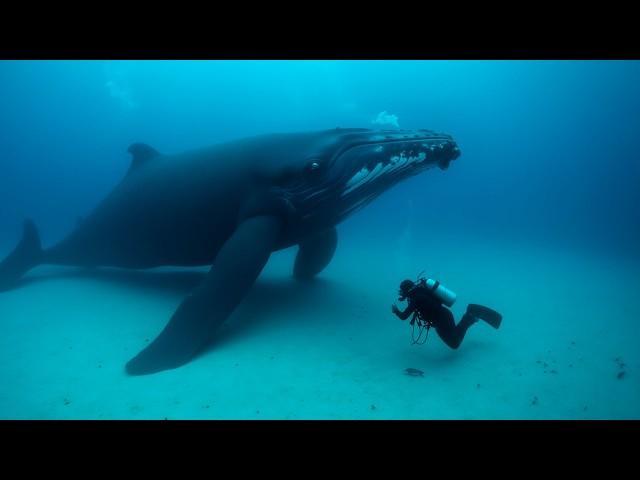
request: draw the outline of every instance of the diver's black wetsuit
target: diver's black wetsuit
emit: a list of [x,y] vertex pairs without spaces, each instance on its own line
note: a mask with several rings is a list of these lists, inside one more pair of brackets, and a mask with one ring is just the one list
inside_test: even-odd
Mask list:
[[419,286],[411,291],[407,296],[408,306],[404,311],[394,309],[394,313],[402,320],[405,320],[414,313],[418,315],[427,322],[431,322],[442,340],[452,349],[457,349],[460,345],[469,327],[477,322],[477,318],[466,312],[460,321],[456,326],[452,312],[443,305],[431,292],[427,287]]

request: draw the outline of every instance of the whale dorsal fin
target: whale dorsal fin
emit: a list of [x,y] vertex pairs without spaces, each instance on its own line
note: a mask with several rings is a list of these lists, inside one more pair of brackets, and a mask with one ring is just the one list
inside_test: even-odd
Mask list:
[[129,169],[128,174],[130,173],[149,161],[158,156],[160,156],[160,153],[152,147],[146,144],[142,143],[134,143],[129,146],[128,152],[132,154],[132,161]]

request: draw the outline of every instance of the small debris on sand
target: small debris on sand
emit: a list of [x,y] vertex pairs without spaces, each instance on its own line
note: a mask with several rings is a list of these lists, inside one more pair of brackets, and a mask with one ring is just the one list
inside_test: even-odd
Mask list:
[[482,386],[479,384],[480,383],[476,384],[476,389],[478,389]]
[[411,376],[422,377],[424,376],[424,372],[421,370],[413,368],[406,368],[404,372],[406,373],[404,374]]
[[534,396],[531,402],[531,405],[538,405],[538,397],[536,396]]
[[373,403],[370,407],[371,410],[376,410],[377,408]]
[[70,404],[72,402],[69,399],[65,398],[64,401],[64,405],[66,406]]

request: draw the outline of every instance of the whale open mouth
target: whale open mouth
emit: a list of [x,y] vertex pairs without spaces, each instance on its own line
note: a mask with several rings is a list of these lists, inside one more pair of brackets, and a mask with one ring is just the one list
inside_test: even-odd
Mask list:
[[295,204],[300,220],[335,225],[365,206],[385,191],[402,180],[433,167],[446,169],[452,161],[460,156],[460,150],[451,136],[429,130],[381,131],[372,132],[358,130],[344,133],[338,146],[326,160],[324,174],[318,175],[312,183],[302,181],[298,187],[287,189],[287,194]]
[[426,152],[421,152],[416,156],[406,156],[402,154],[390,157],[387,163],[383,166],[383,161],[378,162],[372,170],[367,166],[362,167],[347,183],[342,193],[343,197],[359,187],[376,179],[378,176],[400,171],[405,169],[410,165],[422,164],[427,158]]
[[460,155],[460,151],[456,144],[449,138],[439,138],[426,141],[410,143],[404,142],[392,142],[384,144],[359,146],[344,154],[354,157],[356,164],[360,158],[361,168],[352,174],[344,186],[341,196],[347,196],[367,186],[372,187],[379,183],[389,184],[401,179],[418,173],[429,167],[438,166],[443,169],[447,168],[450,162]]

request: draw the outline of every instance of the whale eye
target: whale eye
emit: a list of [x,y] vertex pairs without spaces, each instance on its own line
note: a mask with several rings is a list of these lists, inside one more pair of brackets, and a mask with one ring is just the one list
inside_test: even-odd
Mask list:
[[323,169],[323,163],[318,159],[313,159],[308,162],[305,167],[307,174],[314,176],[318,175]]

